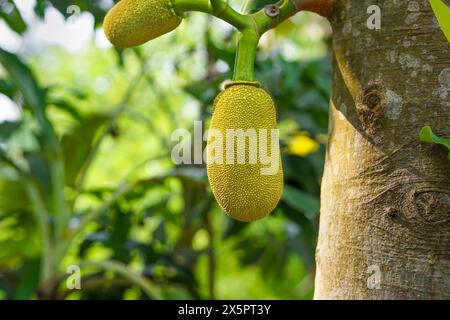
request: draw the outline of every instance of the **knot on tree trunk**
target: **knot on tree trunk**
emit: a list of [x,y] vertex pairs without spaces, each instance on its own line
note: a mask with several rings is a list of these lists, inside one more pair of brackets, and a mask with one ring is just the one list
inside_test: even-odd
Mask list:
[[374,81],[367,84],[362,90],[358,98],[356,105],[356,109],[358,116],[363,128],[368,134],[373,135],[376,131],[380,123],[379,119],[383,116],[384,110],[382,102],[383,99],[386,95],[386,90],[379,81]]

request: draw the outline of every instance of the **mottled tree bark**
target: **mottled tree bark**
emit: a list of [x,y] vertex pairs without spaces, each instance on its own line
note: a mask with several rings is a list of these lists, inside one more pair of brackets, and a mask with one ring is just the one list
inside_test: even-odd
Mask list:
[[[333,31],[333,53],[334,58],[333,89],[330,110],[329,140],[322,184],[320,229],[316,255],[317,265],[315,299],[450,299],[450,168],[445,147],[419,142],[419,131],[425,125],[429,125],[440,135],[450,136],[450,46],[440,28],[427,0],[376,0],[366,1],[335,0],[333,10],[329,18]],[[381,7],[381,30],[369,30],[366,24],[369,15],[366,10],[371,4]]]

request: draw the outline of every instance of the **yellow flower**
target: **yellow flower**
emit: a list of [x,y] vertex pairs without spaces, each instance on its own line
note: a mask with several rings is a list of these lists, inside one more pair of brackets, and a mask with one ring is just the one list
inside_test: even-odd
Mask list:
[[305,134],[299,134],[292,138],[287,147],[286,150],[288,153],[302,157],[305,157],[315,152],[319,149],[319,143]]

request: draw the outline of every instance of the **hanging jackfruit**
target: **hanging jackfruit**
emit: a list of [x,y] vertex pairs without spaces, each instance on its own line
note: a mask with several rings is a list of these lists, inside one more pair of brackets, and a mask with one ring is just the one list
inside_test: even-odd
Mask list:
[[137,46],[171,31],[175,29],[181,22],[181,18],[174,13],[170,0],[121,0],[108,12],[104,20],[103,27],[105,34],[111,43],[116,46],[122,48]]
[[275,105],[269,94],[257,86],[246,83],[236,82],[229,86],[216,97],[208,138],[207,149],[207,174],[214,195],[219,204],[227,214],[237,220],[246,222],[258,220],[270,214],[275,208],[281,196],[283,185],[283,177],[278,136]]

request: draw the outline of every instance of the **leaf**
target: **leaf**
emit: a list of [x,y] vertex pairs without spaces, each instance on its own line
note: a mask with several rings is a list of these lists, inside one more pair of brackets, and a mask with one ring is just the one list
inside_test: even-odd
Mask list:
[[44,92],[39,86],[36,81],[30,69],[15,55],[0,48],[0,62],[8,72],[12,80],[17,87],[22,93],[27,106],[31,108],[34,113],[40,110],[43,110],[45,105]]
[[167,238],[167,236],[165,222],[163,219],[158,225],[158,226],[153,233],[153,238],[163,244],[166,242]]
[[26,159],[31,174],[39,184],[40,188],[42,191],[43,195],[48,196],[51,190],[50,166],[51,165],[47,160],[42,154],[32,153],[27,153],[24,158]]
[[79,172],[86,160],[92,148],[94,138],[99,128],[107,122],[108,117],[101,114],[94,114],[87,118],[69,134],[65,135],[61,140],[61,144],[65,161],[66,175],[66,180],[68,185],[73,186],[76,178]]
[[4,79],[0,79],[0,93],[1,93],[11,98],[14,94],[16,90],[15,89],[13,85],[10,81]]
[[10,121],[5,121],[0,123],[0,142],[3,142],[7,140],[14,132],[16,130],[21,126],[22,122]]
[[112,228],[111,235],[107,244],[114,252],[114,257],[116,260],[124,262],[129,261],[130,257],[130,252],[126,249],[125,245],[128,238],[131,227],[131,223],[130,219],[132,216],[132,212],[125,212],[117,208],[114,213],[113,221],[111,222]]
[[5,214],[25,210],[29,204],[28,197],[23,182],[19,180],[7,179],[2,177],[0,180],[0,213]]
[[15,55],[0,48],[0,62],[9,74],[11,79],[14,84],[22,94],[25,102],[25,107],[29,108],[36,117],[39,123],[41,128],[44,145],[55,148],[57,141],[53,128],[46,116],[45,111],[45,92],[38,84],[30,69]]
[[282,200],[286,202],[287,204],[305,214],[308,219],[314,219],[317,215],[319,211],[320,207],[320,203],[319,199],[295,188],[285,184],[284,189],[282,196]]
[[38,123],[35,121],[34,116],[28,113],[26,113],[21,115],[20,126],[15,127],[13,132],[11,132],[6,142],[5,148],[9,150],[19,150],[23,153],[29,152],[38,153],[42,153],[41,145],[38,140],[38,136],[40,133],[40,129]]
[[88,96],[88,94],[86,92],[79,88],[71,86],[65,88],[68,92],[76,98],[83,100],[87,98]]
[[419,137],[421,141],[429,143],[432,143],[444,146],[449,150],[448,159],[450,162],[450,137],[440,137],[435,134],[432,130],[430,126],[424,126],[421,130],[419,134]]
[[71,116],[80,123],[84,122],[83,121],[83,117],[78,111],[74,105],[67,100],[60,98],[54,98],[56,99],[51,99],[48,104],[51,104],[65,112]]
[[[0,1],[1,5],[0,16],[8,25],[12,30],[19,34],[23,34],[26,30],[27,26],[20,13],[15,3],[11,0],[5,0],[1,2]],[[7,8],[7,10],[4,9]]]
[[79,264],[88,267],[95,267],[103,269],[107,271],[111,271],[127,279],[133,283],[139,286],[146,294],[149,298],[154,299],[161,299],[161,289],[157,286],[151,281],[139,273],[136,272],[126,265],[120,262],[116,261],[90,261]]
[[433,10],[436,16],[441,28],[447,39],[450,44],[450,10],[445,3],[440,0],[429,0]]
[[44,18],[45,14],[45,10],[47,7],[47,0],[37,0],[34,9],[35,14],[41,18]]
[[39,259],[33,259],[32,261],[28,261],[24,264],[20,273],[20,282],[17,287],[14,295],[14,299],[19,300],[29,300],[36,291],[38,287],[39,281],[39,272],[40,266]]

